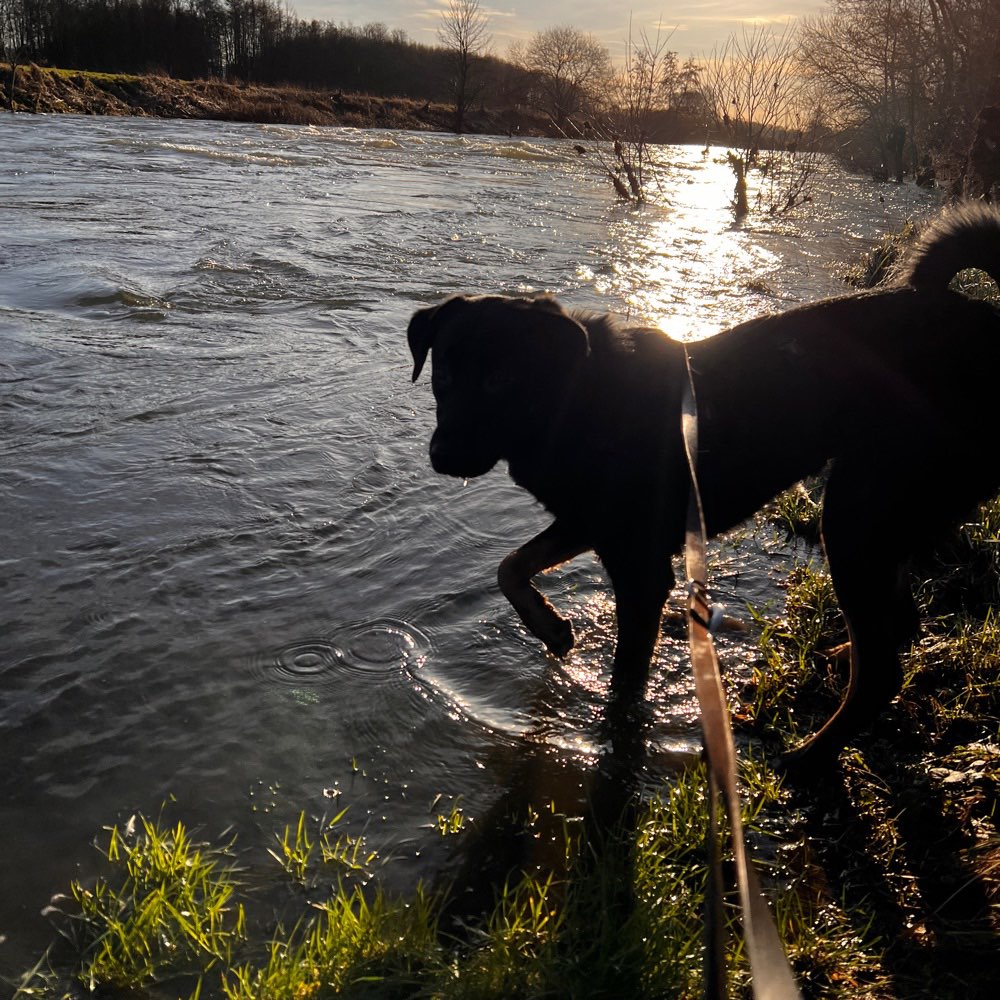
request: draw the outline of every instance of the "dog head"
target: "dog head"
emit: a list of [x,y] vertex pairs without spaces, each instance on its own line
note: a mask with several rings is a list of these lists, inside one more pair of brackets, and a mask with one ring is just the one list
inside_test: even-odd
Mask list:
[[516,455],[542,433],[553,407],[589,353],[588,332],[551,298],[524,299],[495,296],[454,296],[437,306],[416,311],[408,327],[408,344],[414,360],[413,381],[418,378],[430,353],[432,357],[432,387],[436,402],[437,426],[430,444],[431,463],[436,472],[468,479],[488,472],[498,460]]

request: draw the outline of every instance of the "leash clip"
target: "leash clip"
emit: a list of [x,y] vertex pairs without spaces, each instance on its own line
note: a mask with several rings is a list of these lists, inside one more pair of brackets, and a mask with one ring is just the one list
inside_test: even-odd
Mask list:
[[689,608],[689,616],[713,636],[724,621],[724,614],[722,606],[712,604],[707,587],[703,582],[693,579],[688,582]]

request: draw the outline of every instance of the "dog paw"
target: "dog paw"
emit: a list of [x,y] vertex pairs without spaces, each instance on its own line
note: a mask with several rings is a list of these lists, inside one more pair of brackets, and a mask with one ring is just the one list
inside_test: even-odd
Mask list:
[[837,768],[839,752],[813,740],[804,743],[780,756],[775,764],[775,770],[782,774],[787,781],[794,784],[801,784],[831,773]]
[[532,591],[533,600],[514,605],[529,632],[542,642],[551,653],[561,658],[568,654],[575,644],[575,637],[570,621],[559,614],[548,601],[535,591]]
[[560,658],[565,657],[571,650],[575,643],[575,637],[571,622],[555,614],[552,619],[547,623],[545,633],[538,636],[551,654]]

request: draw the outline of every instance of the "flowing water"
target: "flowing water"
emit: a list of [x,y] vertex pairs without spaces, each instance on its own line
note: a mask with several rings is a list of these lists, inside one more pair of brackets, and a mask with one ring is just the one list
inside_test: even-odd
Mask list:
[[[497,471],[468,485],[434,476],[425,455],[434,413],[427,380],[412,387],[404,333],[411,311],[455,291],[554,292],[569,306],[621,312],[681,337],[701,337],[750,316],[844,290],[837,271],[882,233],[931,208],[931,197],[910,187],[877,186],[826,167],[802,213],[734,227],[728,207],[733,178],[716,150],[664,147],[656,203],[637,209],[615,204],[609,185],[565,144],[540,140],[142,120],[4,115],[0,125],[0,972],[26,967],[50,934],[40,911],[73,877],[90,878],[100,861],[91,841],[104,825],[162,808],[213,835],[232,827],[251,865],[269,870],[273,836],[303,810],[316,817],[349,806],[344,828],[393,853],[385,877],[405,883],[430,875],[443,859],[435,819],[458,795],[468,816],[488,811],[532,757],[542,790],[579,782],[594,756],[613,635],[613,611],[599,565],[584,557],[546,580],[553,602],[573,615],[580,645],[564,663],[552,661],[523,629],[494,586],[498,560],[546,524],[544,512]],[[680,632],[668,629],[651,682],[653,749],[666,757],[695,745],[695,724]],[[773,569],[784,553],[759,533],[716,549],[714,581],[732,611],[774,598]],[[723,639],[728,668],[737,674],[752,654],[752,635]]]

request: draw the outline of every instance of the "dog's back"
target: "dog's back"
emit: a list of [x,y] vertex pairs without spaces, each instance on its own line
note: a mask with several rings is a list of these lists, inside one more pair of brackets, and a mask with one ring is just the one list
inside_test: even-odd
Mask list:
[[747,517],[775,494],[838,456],[892,454],[898,461],[937,462],[942,453],[981,454],[976,464],[991,463],[982,453],[994,436],[994,385],[1000,359],[1000,310],[947,289],[956,272],[973,265],[1000,273],[1000,217],[987,209],[959,210],[931,228],[896,284],[888,289],[827,300],[752,321],[689,347],[698,395],[702,445],[700,473],[706,494],[706,510],[714,530],[721,530]]

